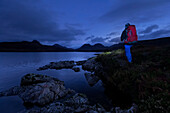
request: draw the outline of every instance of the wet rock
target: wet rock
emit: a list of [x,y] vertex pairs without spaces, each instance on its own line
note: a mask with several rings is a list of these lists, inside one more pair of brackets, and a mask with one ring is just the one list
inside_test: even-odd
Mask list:
[[80,94],[78,93],[76,94],[71,98],[65,101],[64,103],[65,105],[77,107],[77,104],[79,106],[83,104],[88,104],[88,99],[84,94]]
[[38,105],[42,106],[54,101],[55,100],[59,98],[61,98],[67,95],[68,94],[68,90],[66,90],[63,83],[59,81],[51,81],[49,82],[39,83],[34,85],[28,86],[23,87],[25,90],[19,94],[19,97],[22,98],[25,103],[29,103]]
[[72,68],[75,72],[79,72],[80,70],[80,68],[78,67],[74,67]]
[[110,111],[106,111],[100,104],[92,105],[94,106],[90,105],[89,106],[88,98],[83,94],[76,93],[76,94],[72,96],[72,97],[68,99],[63,102],[54,102],[44,107],[40,108],[35,108],[28,110],[24,110],[19,113],[106,113],[104,112],[111,113],[136,113],[136,111],[134,109],[135,103],[130,109],[126,110],[121,110],[121,109],[117,107],[114,109],[113,107]]
[[94,71],[96,64],[95,58],[93,58],[91,59],[86,61],[82,66],[83,69],[89,71]]
[[[31,85],[34,84],[46,82],[49,82],[53,80],[55,81],[62,82],[60,81],[56,78],[44,75],[36,74],[28,74],[24,76],[21,78],[21,86]],[[62,83],[64,84],[63,81]]]
[[104,108],[102,107],[90,106],[87,98],[85,95],[77,93],[78,94],[76,94],[72,97],[63,102],[56,102],[52,103],[49,105],[42,108],[37,109],[36,107],[36,109],[24,110],[19,113],[28,113],[32,112],[39,113],[61,113],[59,112],[64,113],[76,113],[87,112],[92,111],[92,110],[97,112],[100,111],[106,111],[104,110],[100,110]]
[[85,73],[85,77],[87,81],[90,86],[94,86],[99,80],[98,76],[95,75],[91,73]]
[[85,70],[89,71],[94,72],[100,71],[102,68],[102,67],[101,63],[98,62],[94,59],[96,58],[92,58],[88,60],[82,65],[82,69]]
[[82,65],[87,61],[85,60],[81,61],[77,61],[76,64],[77,65]]
[[73,61],[60,61],[58,62],[52,62],[49,64],[39,68],[40,69],[36,69],[38,70],[41,71],[39,70],[53,69],[66,69],[70,68],[71,69],[74,65],[75,67],[75,62]]
[[18,86],[12,88],[6,91],[0,93],[0,96],[8,96],[17,95],[25,102],[23,103],[27,103],[43,106],[61,98],[65,97],[68,94],[73,93],[73,91],[64,87],[64,82],[60,81],[57,79],[49,76],[33,74],[28,74],[23,77],[22,77],[21,81],[21,85],[20,87]]
[[116,113],[137,113],[137,105],[135,104],[133,104],[131,108],[126,110],[122,110],[120,107],[116,107],[115,110]]
[[17,86],[15,86],[5,91],[1,92],[0,93],[0,97],[5,96],[11,96],[18,95],[21,91],[22,93],[22,91],[21,87]]

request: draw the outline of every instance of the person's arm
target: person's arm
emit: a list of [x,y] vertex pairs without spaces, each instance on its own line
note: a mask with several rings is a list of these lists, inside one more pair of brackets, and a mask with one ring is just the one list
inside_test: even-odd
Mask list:
[[121,41],[125,40],[126,38],[126,30],[124,30],[121,35]]

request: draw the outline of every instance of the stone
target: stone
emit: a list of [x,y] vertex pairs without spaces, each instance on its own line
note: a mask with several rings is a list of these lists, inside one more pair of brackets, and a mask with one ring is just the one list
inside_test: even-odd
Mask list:
[[63,84],[65,83],[60,81],[56,78],[44,75],[36,74],[28,74],[24,76],[21,78],[21,86],[23,86],[35,84],[39,83],[48,82],[53,80],[56,81],[61,82],[61,84]]
[[1,92],[0,93],[0,97],[5,96],[11,96],[18,95],[22,90],[19,86],[15,86],[5,91]]
[[102,64],[96,61],[95,58],[92,58],[88,60],[82,65],[82,69],[85,70],[92,72],[100,72],[103,68],[102,69]]
[[88,104],[89,103],[87,97],[83,94],[78,93],[76,94],[71,98],[65,101],[64,104],[73,106],[77,105]]
[[59,81],[52,81],[48,82],[40,83],[28,86],[22,87],[24,88],[23,93],[22,91],[19,95],[20,99],[21,97],[25,103],[29,103],[38,105],[43,106],[54,101],[55,100],[63,97],[68,94],[68,90],[64,89],[66,88],[62,86],[65,85]]
[[74,72],[79,72],[80,70],[80,68],[78,67],[73,67],[72,70],[76,71]]
[[43,106],[61,98],[64,98],[65,96],[74,92],[73,90],[67,89],[64,86],[64,82],[58,80],[58,79],[48,76],[44,75],[32,74],[28,74],[24,76],[23,76],[21,80],[21,86],[17,86],[3,92],[0,92],[0,96],[8,96],[17,95],[25,102],[23,103],[27,103],[35,105]]
[[94,86],[99,80],[98,76],[95,75],[91,73],[85,73],[85,77],[87,81],[90,86]]
[[70,68],[70,69],[74,66],[76,65],[74,61],[61,61],[57,62],[52,62],[49,64],[39,68],[40,69],[36,69],[39,71],[41,70],[52,69],[57,69],[55,70],[62,69],[66,69]]
[[78,61],[77,60],[76,65],[83,65],[86,61],[87,60],[83,60],[82,61]]

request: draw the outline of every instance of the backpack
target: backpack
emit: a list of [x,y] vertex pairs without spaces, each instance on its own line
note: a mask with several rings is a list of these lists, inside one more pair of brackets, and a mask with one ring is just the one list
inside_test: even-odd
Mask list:
[[132,43],[137,42],[138,38],[135,25],[130,25],[126,30],[127,35],[127,39],[123,42],[128,43]]

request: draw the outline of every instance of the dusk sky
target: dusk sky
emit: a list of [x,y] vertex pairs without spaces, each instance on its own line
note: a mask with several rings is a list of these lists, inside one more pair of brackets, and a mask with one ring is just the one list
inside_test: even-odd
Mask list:
[[170,0],[0,0],[0,42],[9,41],[7,42],[18,41],[27,41],[38,40],[43,44],[52,45],[57,43],[67,47],[77,48],[86,43],[94,44],[99,43],[109,46],[120,42],[120,35],[123,30],[126,23],[135,24],[137,29],[139,40],[144,40],[163,37],[170,36]]

